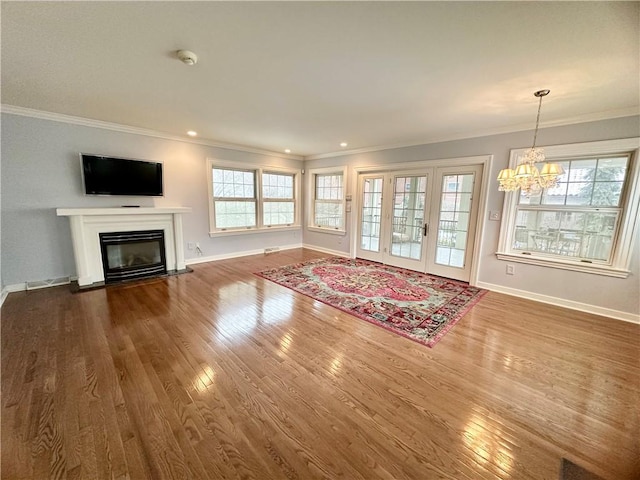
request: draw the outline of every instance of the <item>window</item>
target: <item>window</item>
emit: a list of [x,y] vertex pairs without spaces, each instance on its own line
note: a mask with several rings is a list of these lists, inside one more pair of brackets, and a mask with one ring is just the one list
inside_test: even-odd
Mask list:
[[344,233],[345,229],[345,180],[346,176],[343,168],[337,169],[318,169],[310,171],[311,183],[309,187],[311,191],[311,207],[309,228],[336,233]]
[[255,172],[222,168],[213,168],[213,198],[215,225],[215,229],[225,229],[248,228],[256,226],[256,207],[257,203],[255,183]]
[[[550,147],[546,147],[547,158],[562,165],[565,173],[555,187],[527,197],[521,191],[509,193],[505,199],[505,213],[503,220],[498,258],[622,277],[627,276],[631,254],[632,239],[636,221],[639,197],[637,155],[638,139],[625,140]],[[522,150],[513,150],[511,163],[515,165]]]
[[258,232],[273,228],[299,228],[299,171],[280,168],[265,168],[261,167],[241,168],[217,161],[209,160],[210,182],[210,221],[211,235],[221,234]]
[[275,172],[262,173],[263,211],[263,223],[266,226],[283,225],[292,225],[295,220],[294,178],[294,174],[273,173]]

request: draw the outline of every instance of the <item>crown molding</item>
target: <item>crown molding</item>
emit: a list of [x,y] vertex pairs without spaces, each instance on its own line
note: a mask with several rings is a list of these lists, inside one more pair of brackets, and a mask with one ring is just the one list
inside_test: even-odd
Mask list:
[[[304,156],[304,161],[329,158],[387,150],[439,143],[504,134],[533,130],[531,122],[524,124],[520,124],[490,129],[481,130],[469,133],[459,133],[437,137],[429,137],[416,141],[396,144],[373,146],[356,149],[343,150],[313,155]],[[637,107],[627,107],[629,108],[618,109],[571,117],[555,120],[540,123],[540,128],[547,128],[563,126],[640,115],[640,109]]]
[[[459,133],[437,137],[428,137],[411,142],[366,147],[305,156],[288,154],[242,145],[233,144],[169,134],[164,132],[86,118],[5,104],[0,104],[0,111],[4,113],[108,130],[146,136],[244,152],[295,160],[314,160],[403,148],[475,138],[533,130],[531,123],[522,124],[464,133]],[[639,107],[628,107],[544,122],[540,123],[540,128],[547,128],[640,115]]]
[[22,116],[70,124],[119,132],[177,141],[249,153],[253,153],[281,158],[296,160],[304,160],[303,156],[288,154],[241,145],[212,141],[213,140],[200,139],[183,136],[175,135],[164,132],[86,118],[5,104],[1,104],[0,107],[2,113]]

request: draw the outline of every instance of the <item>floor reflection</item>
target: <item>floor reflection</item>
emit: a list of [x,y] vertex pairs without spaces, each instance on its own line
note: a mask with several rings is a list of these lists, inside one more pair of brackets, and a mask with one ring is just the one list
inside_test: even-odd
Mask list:
[[280,352],[284,354],[288,351],[290,347],[293,342],[293,339],[290,333],[286,333],[282,338],[280,344]]
[[465,427],[463,437],[464,443],[473,453],[475,461],[482,466],[503,478],[508,478],[514,466],[514,459],[509,447],[501,443],[500,439],[504,438],[503,432],[494,425],[487,426],[486,419],[475,413],[471,415]]
[[343,356],[342,354],[338,354],[331,362],[329,370],[332,375],[337,375],[342,365],[342,360]]
[[[293,292],[287,291],[276,285],[267,285],[263,292],[256,287],[256,280],[245,283],[238,283],[221,286],[217,289],[218,317],[216,323],[217,340],[231,339],[236,340],[249,334],[260,325],[274,325],[293,319],[294,301]],[[237,298],[243,299],[240,303]]]
[[210,388],[214,386],[215,380],[215,371],[208,365],[203,368],[203,371],[196,376],[193,381],[194,386],[197,391],[201,393],[207,392]]

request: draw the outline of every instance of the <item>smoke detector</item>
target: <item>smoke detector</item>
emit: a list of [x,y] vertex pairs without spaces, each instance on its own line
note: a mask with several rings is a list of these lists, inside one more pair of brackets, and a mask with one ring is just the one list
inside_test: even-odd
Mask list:
[[189,65],[191,66],[196,64],[198,59],[197,55],[194,53],[190,51],[186,50],[178,50],[176,53],[179,60],[181,60],[184,64]]

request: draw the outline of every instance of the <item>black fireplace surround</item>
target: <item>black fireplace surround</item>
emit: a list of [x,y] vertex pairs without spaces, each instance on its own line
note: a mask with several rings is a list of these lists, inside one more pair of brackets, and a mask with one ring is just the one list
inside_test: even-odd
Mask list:
[[164,230],[149,230],[141,231],[99,233],[103,264],[105,283],[112,283],[167,274],[165,251]]

